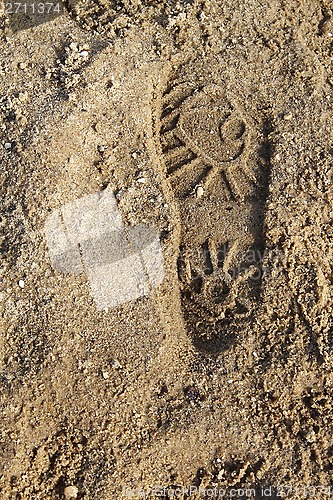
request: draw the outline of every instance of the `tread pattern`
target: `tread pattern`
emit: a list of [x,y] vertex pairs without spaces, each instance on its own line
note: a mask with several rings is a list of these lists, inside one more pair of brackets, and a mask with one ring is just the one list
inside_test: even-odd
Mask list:
[[[183,219],[183,237],[178,259],[178,274],[180,285],[183,311],[187,329],[197,347],[210,350],[223,349],[233,336],[233,326],[249,319],[253,312],[263,276],[263,262],[265,253],[263,227],[266,197],[265,185],[268,173],[267,164],[258,156],[253,160],[261,145],[254,145],[256,135],[254,123],[243,112],[237,101],[231,102],[222,86],[213,84],[198,86],[177,82],[170,85],[163,94],[159,132],[166,176],[179,202]],[[200,198],[194,196],[198,185],[202,187]]]

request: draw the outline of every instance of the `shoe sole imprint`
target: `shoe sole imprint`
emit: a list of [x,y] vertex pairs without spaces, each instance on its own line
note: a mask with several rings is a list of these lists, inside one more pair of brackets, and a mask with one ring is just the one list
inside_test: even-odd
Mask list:
[[[213,84],[197,87],[185,83],[170,85],[163,96],[159,131],[166,175],[178,200],[184,227],[178,262],[178,274],[181,286],[182,306],[188,332],[198,347],[210,350],[221,350],[233,340],[232,332],[226,335],[227,327],[249,317],[254,307],[262,279],[265,248],[263,229],[269,167],[260,156],[260,141],[257,124],[246,116],[235,99],[230,100],[221,86]],[[196,199],[195,194],[197,186],[202,186],[201,196]]]

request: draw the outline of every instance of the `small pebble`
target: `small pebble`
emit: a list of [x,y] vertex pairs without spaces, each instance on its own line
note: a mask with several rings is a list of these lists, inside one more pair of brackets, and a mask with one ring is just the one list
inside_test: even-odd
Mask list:
[[199,198],[203,196],[204,192],[204,190],[202,186],[197,186],[195,190],[195,194],[197,198]]
[[64,490],[64,494],[66,499],[76,499],[78,494],[78,488],[75,486],[67,486]]
[[146,178],[142,177],[140,178],[138,178],[137,181],[139,183],[146,183]]
[[9,150],[10,148],[11,150],[12,144],[8,142],[7,142],[4,144],[5,149]]
[[114,360],[112,363],[112,367],[116,369],[121,369],[122,367],[122,366],[118,360]]
[[84,50],[80,52],[79,55],[84,58],[88,57],[88,51],[86,50]]
[[102,371],[102,375],[104,379],[108,379],[109,377],[109,372],[107,371]]
[[305,436],[304,436],[306,440],[310,443],[311,443],[315,442],[316,438],[316,435],[313,429],[309,430],[306,434],[305,432]]
[[23,280],[19,280],[18,283],[19,287],[23,289],[25,285],[25,282]]
[[217,478],[220,482],[224,477],[225,472],[223,468],[218,474],[217,477]]
[[284,118],[286,120],[291,120],[293,115],[292,114],[291,112],[286,114],[285,113]]

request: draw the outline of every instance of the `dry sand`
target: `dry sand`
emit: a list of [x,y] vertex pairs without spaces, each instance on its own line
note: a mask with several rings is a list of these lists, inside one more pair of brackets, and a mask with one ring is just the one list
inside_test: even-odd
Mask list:
[[[140,490],[150,491],[148,498],[172,498],[172,487],[183,487],[177,498],[207,498],[208,489],[226,490],[224,497],[241,498],[329,498],[333,467],[332,205],[333,125],[333,13],[329,0],[278,0],[106,1],[66,2],[66,12],[50,21],[18,30],[3,17],[0,60],[1,144],[1,314],[0,357],[1,367],[0,490],[2,499],[93,499],[140,498]],[[44,235],[44,223],[51,212],[80,197],[107,189],[114,191],[125,225],[148,224],[159,232],[164,259],[165,279],[151,294],[108,310],[97,310],[85,275],[61,274],[52,268]]]

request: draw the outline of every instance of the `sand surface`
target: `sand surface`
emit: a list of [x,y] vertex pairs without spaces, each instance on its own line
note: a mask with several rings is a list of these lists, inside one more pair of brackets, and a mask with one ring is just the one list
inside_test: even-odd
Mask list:
[[[215,488],[214,498],[328,498],[333,481],[333,372],[333,249],[332,233],[333,112],[333,11],[329,0],[210,0],[154,1],[68,0],[63,14],[31,26],[12,21],[11,14],[1,15],[0,54],[1,211],[0,352],[1,412],[0,441],[0,490],[2,499],[90,499],[145,498],[205,498]],[[85,196],[103,192],[114,196],[126,230],[142,225],[157,230],[164,261],[163,279],[146,294],[113,307],[98,308],[86,272],[60,272],[52,266],[44,228],[49,215]]]

